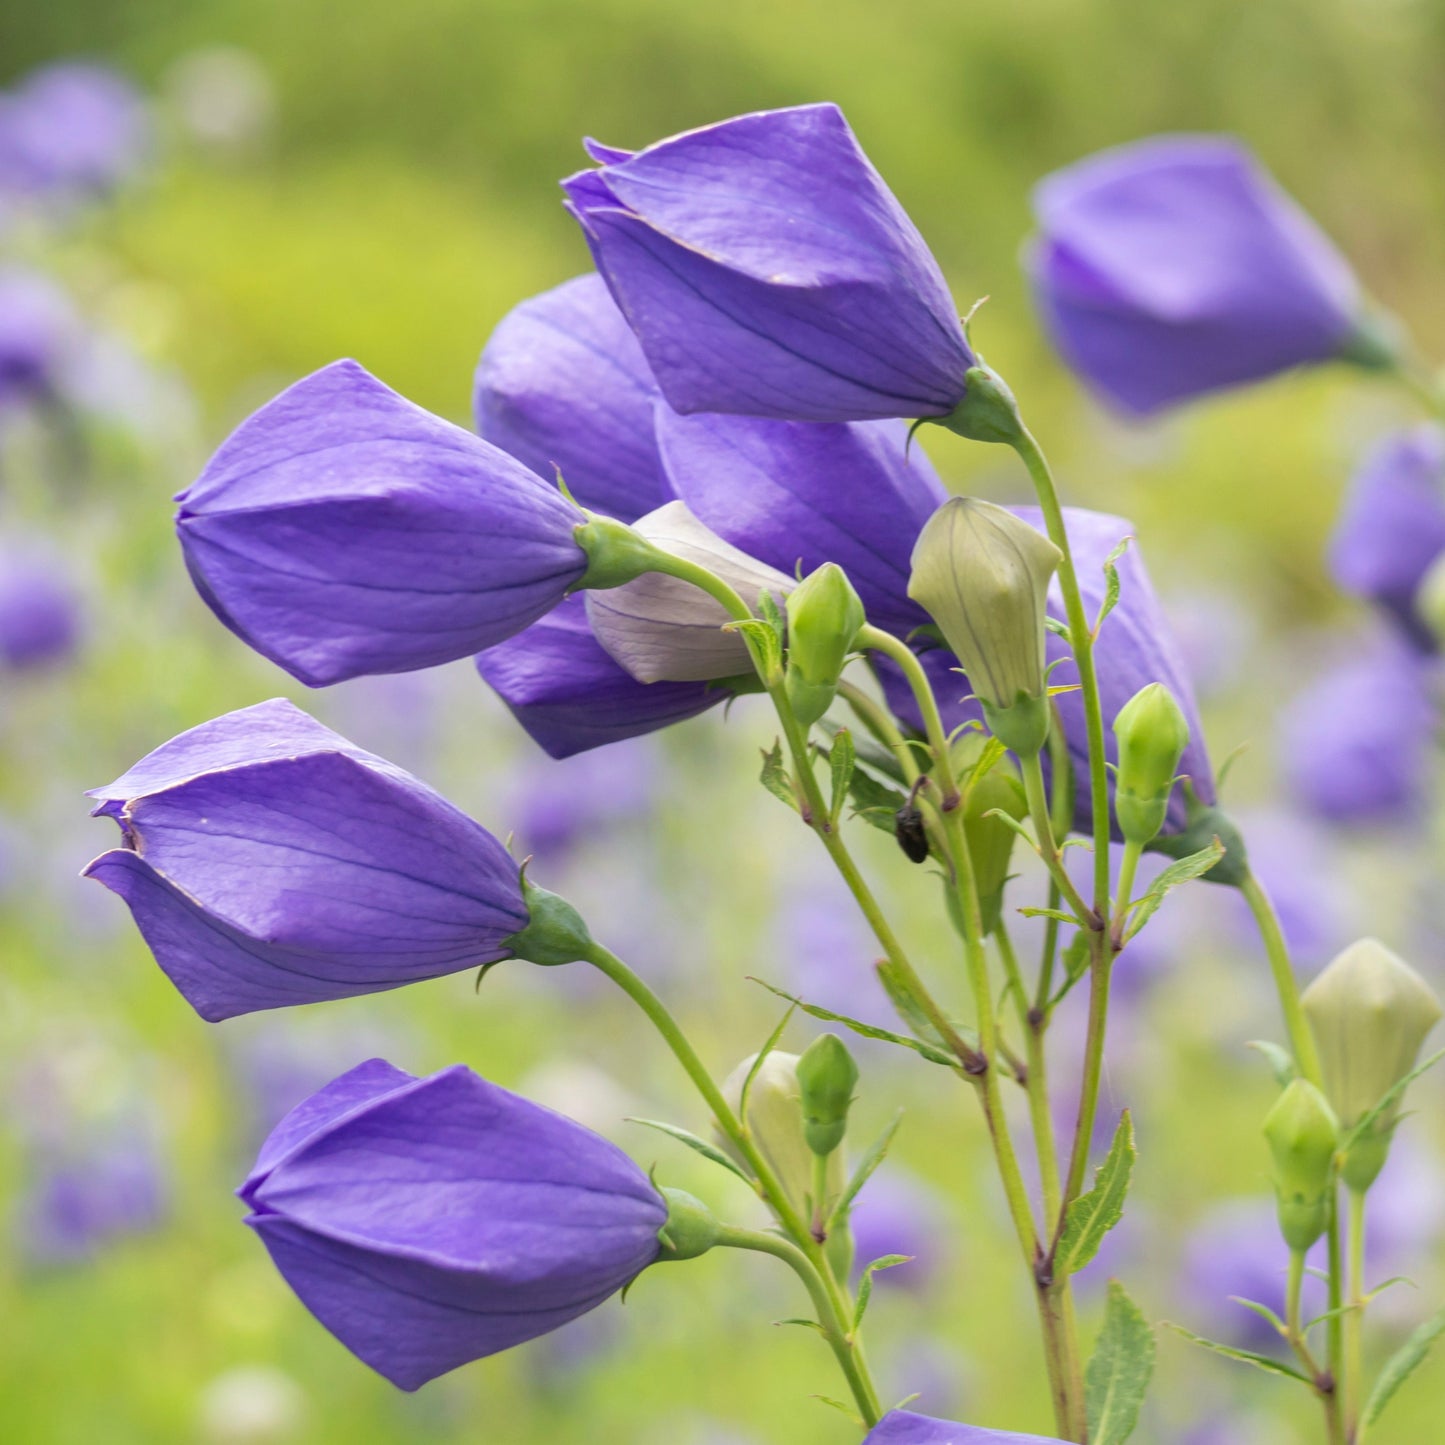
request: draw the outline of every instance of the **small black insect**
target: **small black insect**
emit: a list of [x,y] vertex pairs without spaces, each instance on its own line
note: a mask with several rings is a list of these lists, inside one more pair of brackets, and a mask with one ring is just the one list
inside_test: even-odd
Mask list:
[[895,835],[900,847],[909,860],[916,864],[924,863],[929,855],[929,844],[921,810],[909,802],[895,813]]

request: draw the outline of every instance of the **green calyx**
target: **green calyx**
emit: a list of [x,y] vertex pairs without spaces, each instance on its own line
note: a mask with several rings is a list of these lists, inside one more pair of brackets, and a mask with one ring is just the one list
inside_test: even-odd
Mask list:
[[1377,305],[1369,304],[1361,312],[1337,354],[1340,360],[1369,371],[1390,371],[1400,366],[1408,345],[1408,337],[1404,326],[1397,316]]
[[672,1188],[664,1188],[660,1191],[669,1208],[667,1218],[657,1237],[661,1248],[657,1262],[670,1262],[690,1259],[700,1256],[718,1244],[722,1227],[707,1206],[687,1192]]
[[1264,1132],[1273,1160],[1279,1219],[1285,1240],[1292,1250],[1304,1251],[1311,1247],[1328,1226],[1335,1157],[1339,1142],[1339,1124],[1333,1109],[1321,1091],[1304,1079],[1296,1079],[1285,1089],[1265,1120]]
[[622,586],[648,573],[667,569],[658,565],[667,556],[637,530],[615,519],[597,514],[585,513],[585,520],[574,529],[574,539],[588,557],[588,568],[571,590],[605,590]]
[[521,883],[524,903],[529,913],[529,923],[522,929],[502,941],[515,958],[544,966],[556,966],[585,959],[593,946],[593,940],[585,922],[575,908],[559,895],[530,883],[523,873]]
[[1191,737],[1188,721],[1169,689],[1160,683],[1150,683],[1139,691],[1120,709],[1113,726],[1118,745],[1118,768],[1115,793],[1116,817],[1124,840],[1143,846],[1154,840],[1164,824],[1180,761]]
[[1020,691],[1011,705],[1002,706],[981,699],[985,721],[991,733],[1007,747],[1021,757],[1031,757],[1039,753],[1047,740],[1050,723],[1050,715],[1047,696],[1033,695]]
[[840,676],[866,618],[863,605],[845,572],[834,563],[826,563],[810,574],[786,598],[788,653],[786,684],[787,697],[800,724],[806,729],[823,716],[835,697]]
[[989,443],[1012,444],[1023,435],[1023,427],[1016,399],[1002,377],[985,365],[978,365],[965,372],[965,395],[953,411],[937,420],[944,427],[968,439]]
[[815,1155],[826,1157],[838,1148],[846,1134],[847,1120],[859,1074],[856,1064],[846,1047],[835,1034],[825,1033],[813,1041],[797,1061],[796,1071],[804,1122],[804,1140]]

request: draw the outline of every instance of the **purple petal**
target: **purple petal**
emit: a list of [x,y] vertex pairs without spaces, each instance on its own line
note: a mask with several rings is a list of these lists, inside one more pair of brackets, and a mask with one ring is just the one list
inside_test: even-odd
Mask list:
[[1034,192],[1040,230],[1027,259],[1038,305],[1062,356],[1095,390],[1126,411],[1144,414],[1206,392],[1266,377],[1287,367],[1336,357],[1350,336],[1360,309],[1357,283],[1340,253],[1241,145],[1225,136],[1160,136],[1092,156],[1045,179]]
[[253,647],[311,686],[364,674],[413,670],[466,656],[513,635],[552,608],[581,576],[587,562],[572,533],[580,518],[562,496],[505,453],[410,404],[352,362],[338,362],[298,383],[242,424],[191,487],[178,496],[177,531],[196,587],[221,620]]
[[558,471],[580,505],[630,521],[671,499],[672,492],[661,471],[653,433],[652,409],[658,392],[639,345],[600,277],[589,273],[518,305],[497,327],[482,354],[475,378],[474,407],[480,436],[511,454],[550,482]]
[[1062,1445],[1056,1438],[985,1429],[920,1415],[905,1410],[892,1410],[866,1435],[863,1445]]
[[729,688],[706,682],[637,682],[599,645],[588,623],[584,597],[577,594],[520,635],[481,654],[475,661],[482,677],[500,696],[525,730],[550,756],[560,759],[614,742],[655,731],[699,714],[733,696]]

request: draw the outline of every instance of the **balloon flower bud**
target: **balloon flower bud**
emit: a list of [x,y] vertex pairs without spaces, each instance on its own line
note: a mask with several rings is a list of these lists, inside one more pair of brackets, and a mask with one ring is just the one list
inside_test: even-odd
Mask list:
[[1120,709],[1113,726],[1118,744],[1118,768],[1115,798],[1116,817],[1124,840],[1143,846],[1155,838],[1165,821],[1179,763],[1191,737],[1188,721],[1169,689],[1156,681],[1142,688]]
[[971,773],[988,742],[976,729],[962,733],[952,749],[955,770],[965,783],[964,827],[981,907],[984,934],[992,933],[1000,919],[1005,886],[1010,876],[1011,857],[1017,833],[1003,818],[988,815],[997,810],[1021,821],[1028,816],[1027,801],[1014,763],[1006,757],[998,759],[982,777],[974,778]]
[[1048,588],[1062,554],[1046,537],[1012,513],[990,503],[970,498],[953,498],[938,509],[926,523],[913,550],[908,595],[928,611],[962,664],[994,735],[1019,754],[1036,755],[1047,737],[1049,717],[1045,680],[1045,623]]
[[812,1042],[797,1062],[796,1072],[804,1121],[804,1140],[815,1155],[828,1156],[838,1149],[846,1132],[848,1114],[859,1075],[856,1064],[843,1042],[835,1034],[825,1033]]
[[[1365,939],[1348,946],[1306,989],[1301,999],[1319,1049],[1327,1093],[1345,1130],[1350,1130],[1412,1072],[1423,1043],[1442,1015],[1441,1005],[1431,988],[1411,967],[1377,940]],[[1351,1189],[1366,1190],[1383,1167],[1398,1114],[1398,1098],[1350,1149],[1341,1172]]]
[[[748,1089],[745,1122],[759,1151],[777,1176],[788,1198],[800,1209],[806,1208],[813,1191],[813,1152],[807,1140],[797,1055],[774,1050],[763,1059]],[[741,1114],[743,1086],[756,1061],[756,1054],[742,1061],[723,1083],[722,1093],[735,1112]],[[835,1152],[826,1160],[828,1200],[838,1197],[844,1185],[842,1152]]]
[[1414,610],[1422,620],[1439,646],[1445,647],[1445,552],[1430,565],[1423,577],[1414,598]]
[[1328,1225],[1334,1154],[1338,1146],[1339,1130],[1336,1115],[1321,1091],[1304,1079],[1295,1079],[1284,1091],[1264,1121],[1264,1132],[1273,1160],[1280,1226],[1286,1242],[1293,1251],[1305,1252],[1315,1243]]
[[785,690],[800,724],[806,728],[818,720],[832,703],[845,662],[866,619],[862,603],[845,572],[831,561],[816,569],[787,596],[788,656]]

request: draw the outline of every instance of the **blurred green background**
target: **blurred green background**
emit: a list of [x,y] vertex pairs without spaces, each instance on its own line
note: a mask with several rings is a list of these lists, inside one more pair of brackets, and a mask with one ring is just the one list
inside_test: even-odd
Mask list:
[[[48,1113],[105,1131],[138,1100],[167,1198],[160,1222],[58,1263],[16,1244],[0,1254],[0,1439],[21,1442],[602,1442],[805,1445],[856,1438],[814,1395],[841,1393],[826,1353],[810,1334],[771,1326],[800,1305],[765,1265],[712,1259],[649,1277],[596,1327],[482,1363],[405,1398],[352,1361],[285,1291],[231,1200],[287,1072],[317,1083],[378,1050],[417,1073],[460,1061],[580,1114],[721,1207],[746,1209],[724,1177],[618,1120],[634,1112],[702,1127],[702,1110],[623,1006],[564,972],[496,971],[477,997],[466,976],[288,1017],[203,1026],[161,977],[115,901],[73,875],[112,839],[79,797],[185,726],[280,692],[428,779],[500,834],[557,782],[467,665],[309,695],[225,634],[191,593],[170,535],[168,499],[241,416],[298,375],[347,354],[421,404],[464,423],[477,351],[510,306],[589,264],[554,183],[582,163],[582,134],[629,146],[744,110],[834,98],[936,251],[962,308],[988,294],[973,332],[1060,466],[1066,499],[1127,513],[1182,627],[1232,668],[1206,707],[1215,758],[1251,741],[1231,780],[1231,800],[1275,806],[1273,721],[1330,636],[1359,617],[1330,587],[1322,554],[1351,461],[1368,440],[1412,413],[1380,383],[1329,372],[1291,378],[1129,431],[1092,407],[1047,352],[1016,266],[1034,179],[1094,148],[1165,129],[1231,130],[1247,139],[1437,358],[1445,354],[1445,9],[1431,0],[1032,0],[1019,5],[811,3],[686,6],[671,0],[352,0],[73,0],[47,7],[0,0],[0,86],[57,57],[114,62],[153,98],[161,143],[148,175],[31,254],[183,397],[151,425],[95,424],[86,475],[71,475],[43,436],[20,437],[5,476],[4,523],[47,532],[84,579],[88,633],[75,666],[1,684],[0,1060],[10,1129],[0,1134],[0,1189],[17,1218],[29,1186],[28,1141]],[[750,784],[767,719],[746,706],[681,727],[647,751],[636,801],[558,863],[568,893],[638,951],[721,1073],[758,1045],[775,1014],[747,974],[784,979],[789,900],[825,886],[786,814]],[[1258,1125],[1273,1091],[1245,1041],[1279,1032],[1258,957],[1218,897],[1197,899],[1122,1025],[1108,1103],[1139,1115],[1138,1224],[1116,1267],[1153,1316],[1207,1328],[1179,1274],[1192,1229],[1218,1202],[1268,1191]],[[923,1285],[878,1293],[873,1346],[893,1398],[922,1388],[921,1409],[1023,1431],[1049,1425],[1031,1318],[970,1099],[929,1072],[871,1050],[864,1055],[863,1124],[876,1129],[906,1102],[897,1159],[938,1191],[946,1243]],[[1317,1441],[1317,1420],[1281,1383],[1205,1355],[1163,1331],[1154,1411],[1138,1439],[1178,1443],[1219,1415],[1223,1441]],[[1431,846],[1419,836],[1330,838],[1314,881],[1429,973]],[[1022,496],[1023,476],[1001,453],[930,435],[928,448],[949,482],[1001,500]],[[859,840],[924,952],[937,948],[933,889],[879,837]],[[1445,1375],[1427,1364],[1371,1444],[1418,1445],[1438,1437]],[[1375,1332],[1382,1347],[1438,1304],[1438,1233]],[[1426,1212],[1441,1213],[1438,1092],[1426,1090],[1415,1121]],[[229,136],[205,125],[227,75],[246,92]],[[839,976],[867,974],[868,943],[837,944]]]

